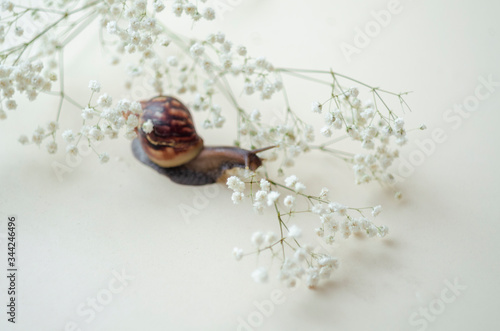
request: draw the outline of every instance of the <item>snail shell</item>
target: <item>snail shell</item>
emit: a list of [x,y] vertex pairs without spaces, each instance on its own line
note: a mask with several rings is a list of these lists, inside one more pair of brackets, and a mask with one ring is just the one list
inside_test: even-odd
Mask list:
[[[174,98],[173,97],[157,97],[145,102],[141,102],[143,110],[139,123],[139,132],[141,144],[145,152],[151,161],[162,167],[175,167],[186,163],[193,159],[200,153],[203,148],[203,141],[196,132],[190,112],[181,102]],[[147,133],[142,129],[142,125],[150,119],[153,124],[153,132]]]
[[[245,168],[255,171],[263,162],[256,154],[272,147],[251,151],[235,147],[225,146],[212,147],[204,146],[202,138],[197,135],[190,112],[180,101],[172,97],[160,96],[141,102],[143,109],[138,128],[138,137],[132,143],[132,150],[135,157],[140,161],[179,184],[188,185],[202,185],[209,184],[224,180],[226,171],[235,168]],[[147,134],[141,126],[149,119],[153,122],[153,131]]]

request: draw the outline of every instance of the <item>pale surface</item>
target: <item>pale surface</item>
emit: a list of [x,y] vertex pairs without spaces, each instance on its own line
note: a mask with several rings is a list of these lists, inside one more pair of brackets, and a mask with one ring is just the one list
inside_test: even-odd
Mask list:
[[[443,117],[444,112],[474,93],[480,75],[500,82],[500,3],[496,1],[401,1],[402,11],[348,64],[339,48],[340,42],[352,43],[356,29],[373,20],[369,12],[387,8],[387,1],[308,1],[305,6],[287,0],[257,1],[243,0],[217,24],[232,40],[246,44],[251,54],[262,54],[279,66],[333,69],[386,89],[415,91],[408,99],[414,111],[406,117],[410,128],[425,122],[430,130],[413,132],[409,138],[421,140],[430,138],[435,128],[441,128],[447,137],[400,186],[406,197],[399,203],[377,186],[355,187],[345,166],[318,154],[310,157],[316,166],[314,173],[301,161],[293,171],[316,190],[326,183],[336,198],[347,203],[385,206],[379,221],[390,226],[390,236],[383,240],[353,239],[342,243],[335,253],[342,263],[332,282],[313,292],[302,286],[293,292],[283,288],[274,279],[267,285],[254,284],[249,275],[256,265],[252,257],[237,263],[230,257],[233,246],[250,247],[249,236],[256,229],[277,229],[272,214],[257,218],[249,209],[231,204],[229,192],[221,188],[188,224],[183,220],[178,205],[194,206],[193,192],[202,190],[172,184],[133,159],[128,143],[123,140],[102,147],[115,153],[109,165],[101,166],[93,156],[88,156],[59,182],[50,166],[53,160],[65,163],[62,152],[53,159],[37,148],[20,146],[16,140],[19,134],[33,131],[37,118],[48,120],[53,113],[23,104],[16,114],[0,124],[0,233],[5,234],[7,214],[18,215],[19,259],[20,264],[18,327],[7,325],[3,307],[0,316],[0,330],[63,330],[72,320],[83,330],[237,330],[239,319],[258,318],[255,303],[270,299],[274,288],[284,293],[281,300],[254,330],[425,330],[409,323],[409,317],[423,306],[440,310],[428,330],[493,330],[499,328],[500,265],[498,261],[500,227],[498,158],[500,91],[496,91],[460,124],[447,123]],[[110,87],[112,80],[101,71],[100,63],[85,68],[85,56],[100,56],[91,43],[77,47],[88,52],[68,57],[68,67],[81,77],[67,88],[83,98],[87,95],[86,81],[97,78]],[[77,309],[87,298],[105,294],[115,270],[134,277],[90,323]],[[466,286],[452,302],[438,305],[447,280]],[[308,115],[310,102],[317,97],[312,84],[289,93],[301,96],[301,106]],[[228,124],[223,132],[204,134],[211,143],[231,143],[232,129]],[[6,303],[6,281],[0,277],[0,302]],[[1,237],[0,261],[6,260],[5,236]],[[412,143],[402,151],[406,159],[416,147]],[[46,106],[56,107],[56,100],[50,99]]]

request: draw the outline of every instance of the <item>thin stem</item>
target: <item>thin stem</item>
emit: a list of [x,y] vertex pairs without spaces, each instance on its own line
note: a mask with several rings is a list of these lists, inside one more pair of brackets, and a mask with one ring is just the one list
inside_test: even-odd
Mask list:
[[301,69],[291,68],[277,68],[274,70],[284,72],[305,72],[309,73],[328,74],[333,74],[335,75],[354,82],[366,87],[370,89],[374,89],[384,93],[391,94],[397,96],[405,95],[410,93],[412,92],[408,92],[396,93],[386,90],[378,88],[362,82],[349,76],[338,73],[331,70],[330,71],[320,70]]
[[64,50],[62,48],[59,52],[59,62],[60,82],[60,100],[57,113],[56,121],[58,122],[60,117],[61,112],[64,99],[64,63],[63,54]]

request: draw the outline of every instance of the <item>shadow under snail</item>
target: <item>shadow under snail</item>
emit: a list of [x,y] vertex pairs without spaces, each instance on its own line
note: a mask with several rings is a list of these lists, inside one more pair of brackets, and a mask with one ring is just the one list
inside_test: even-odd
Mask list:
[[[225,171],[235,168],[245,168],[254,171],[261,166],[262,160],[256,154],[274,147],[274,146],[251,151],[235,147],[223,146],[204,146],[203,140],[196,132],[190,112],[185,105],[175,98],[167,96],[159,96],[146,101],[141,101],[143,112],[140,117],[137,132],[138,137],[132,141],[132,150],[134,155],[138,160],[170,178],[174,182],[185,185],[203,185],[225,180]],[[153,123],[153,130],[147,134],[143,129],[143,124],[149,120]]]

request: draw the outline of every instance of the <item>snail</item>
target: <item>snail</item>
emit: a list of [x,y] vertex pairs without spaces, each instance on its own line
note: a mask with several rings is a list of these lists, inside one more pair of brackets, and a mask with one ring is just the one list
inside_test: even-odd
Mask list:
[[[138,137],[133,140],[132,145],[133,154],[138,160],[170,178],[175,183],[186,185],[203,185],[224,181],[226,171],[235,168],[245,168],[254,171],[262,165],[262,160],[256,154],[274,147],[274,146],[251,151],[235,147],[223,146],[204,146],[203,140],[196,132],[191,114],[185,105],[175,98],[167,96],[159,96],[146,101],[141,101],[143,112],[140,117],[137,132]],[[153,129],[149,134],[143,130],[143,124],[149,120],[153,121]]]

